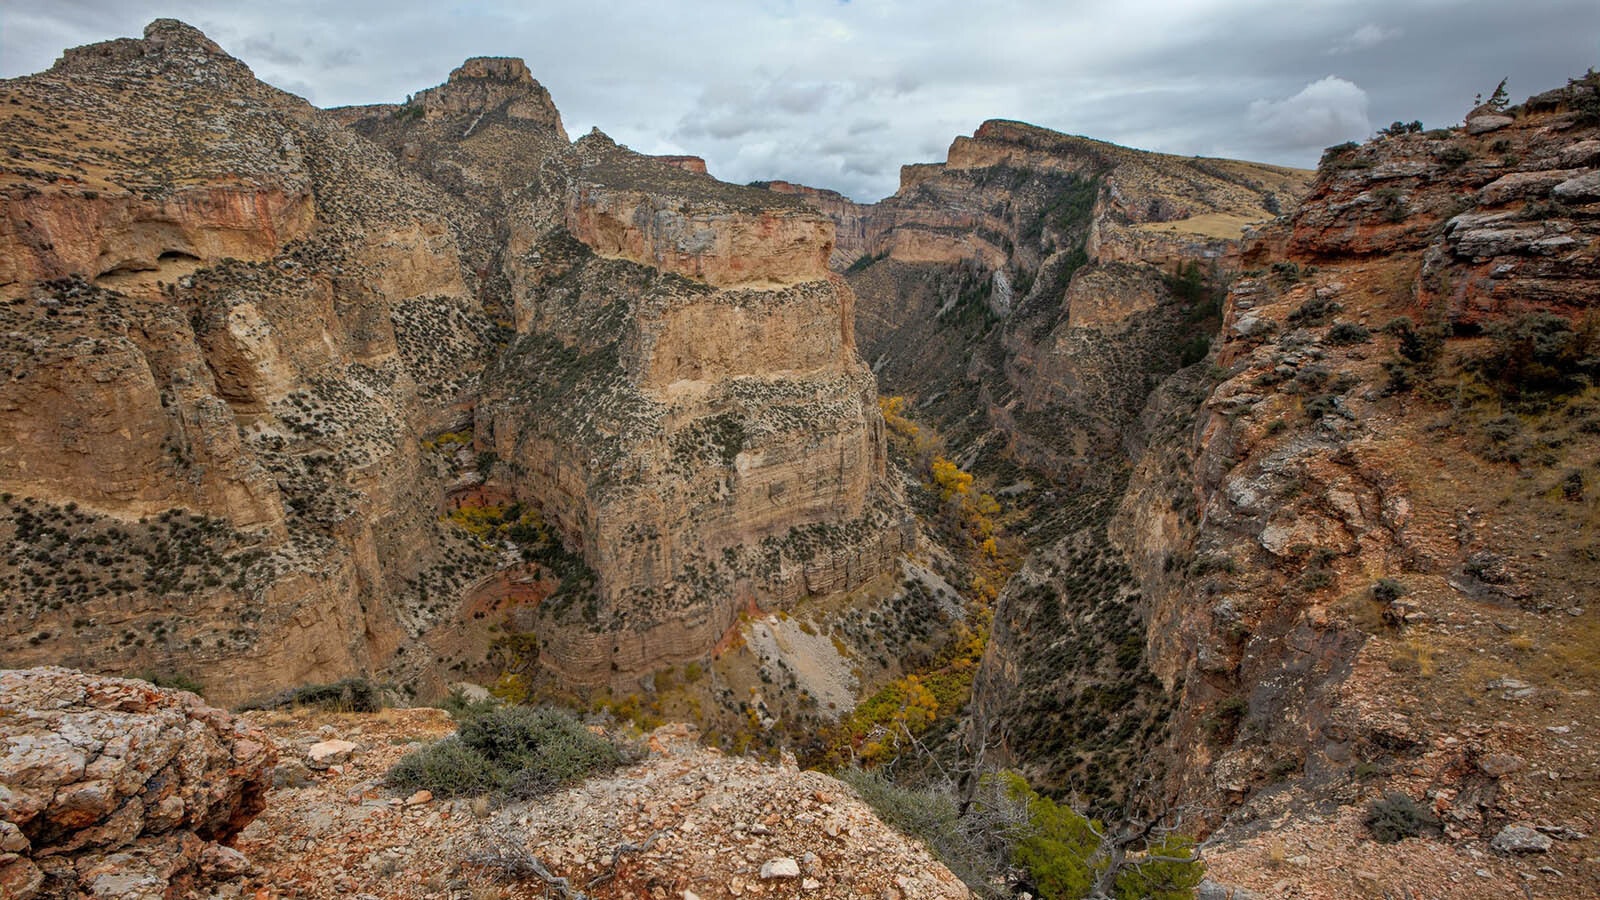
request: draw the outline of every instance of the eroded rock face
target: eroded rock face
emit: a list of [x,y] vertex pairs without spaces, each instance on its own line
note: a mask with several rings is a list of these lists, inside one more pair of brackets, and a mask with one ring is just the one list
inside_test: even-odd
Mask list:
[[429,118],[455,117],[465,114],[482,115],[499,109],[509,118],[526,120],[554,131],[563,141],[567,140],[558,112],[547,90],[535,80],[522,59],[504,57],[478,57],[469,59],[451,73],[445,85],[420,92],[413,100]]
[[190,693],[157,689],[144,682],[91,676],[61,668],[0,671],[0,836],[0,882],[8,897],[73,896],[144,898],[179,896],[238,878],[250,869],[248,861],[230,846],[235,835],[261,812],[277,755],[271,741]]
[[566,200],[564,225],[599,255],[625,259],[719,287],[780,287],[827,278],[834,230],[830,222],[801,203],[694,177],[674,166],[621,149],[601,135],[591,135],[578,143],[579,168],[572,177]]
[[[1209,314],[1194,308],[1199,299],[1175,297],[1167,282],[1179,263],[1227,269],[1237,258],[1238,241],[1248,223],[1264,221],[1295,200],[1309,173],[1226,160],[1194,160],[1147,153],[1014,122],[992,121],[953,142],[945,163],[905,166],[898,194],[866,207],[816,192],[775,183],[771,189],[796,195],[833,218],[853,250],[837,256],[861,299],[857,314],[863,352],[889,393],[903,393],[938,405],[928,411],[948,425],[994,428],[1023,462],[1067,479],[1100,479],[1153,384],[1152,374],[1168,372],[1204,351],[1195,323]],[[965,416],[974,407],[985,410],[981,427]]]
[[[548,667],[571,681],[608,682],[699,655],[718,642],[746,605],[786,605],[806,595],[848,590],[889,569],[913,539],[884,482],[883,434],[872,377],[855,354],[852,291],[826,269],[831,223],[793,201],[692,176],[592,136],[579,143],[558,227],[539,233],[540,221],[529,213],[513,236],[512,279],[520,337],[498,361],[478,418],[480,439],[521,471],[519,482],[505,487],[532,501],[576,543],[597,577],[596,597],[587,611],[550,609],[538,619]],[[700,229],[704,243],[659,248],[678,229]],[[627,197],[634,211],[618,218],[606,198]]]
[[[1593,167],[1597,122],[1578,115],[1573,89],[1511,109],[1495,127],[1392,136],[1330,152],[1297,215],[1266,230],[1243,253],[1254,273],[1233,283],[1212,381],[1167,381],[1143,412],[1132,480],[1109,529],[1146,598],[1147,653],[1153,673],[1183,692],[1174,712],[1167,790],[1181,803],[1200,798],[1218,808],[1215,877],[1263,890],[1286,879],[1260,868],[1262,816],[1325,848],[1351,848],[1363,873],[1307,871],[1288,875],[1287,884],[1306,893],[1356,891],[1359,880],[1391,879],[1360,819],[1381,790],[1426,799],[1442,823],[1442,838],[1391,845],[1399,871],[1436,859],[1444,871],[1474,862],[1485,894],[1520,890],[1518,873],[1484,850],[1515,851],[1509,832],[1559,854],[1563,844],[1516,822],[1574,822],[1588,805],[1575,794],[1534,789],[1528,770],[1565,771],[1594,765],[1591,747],[1542,739],[1571,726],[1553,709],[1596,690],[1592,672],[1533,679],[1528,668],[1478,669],[1513,633],[1552,647],[1578,642],[1587,610],[1573,602],[1597,576],[1579,533],[1581,476],[1557,503],[1541,494],[1596,453],[1593,422],[1594,388],[1551,355],[1545,375],[1517,369],[1507,336],[1533,323],[1557,345],[1578,346],[1595,312],[1593,209],[1556,194]],[[1444,385],[1474,384],[1487,400],[1446,413]],[[1583,876],[1545,887],[1552,897],[1585,891]],[[1337,811],[1327,819],[1298,814],[1315,803]]]
[[[158,21],[143,38],[72,50],[52,71],[0,84],[3,139],[0,298],[0,548],[0,651],[10,659],[132,671],[181,670],[230,703],[303,683],[374,671],[426,695],[463,676],[494,679],[485,651],[501,627],[536,618],[552,673],[593,684],[708,653],[743,607],[851,587],[887,568],[910,539],[883,480],[882,430],[871,377],[855,354],[851,290],[827,269],[833,226],[798,200],[716,182],[690,161],[644,158],[597,134],[570,146],[549,96],[518,59],[475,58],[406,104],[321,111],[263,84],[193,28]],[[441,519],[453,508],[513,502],[540,512],[553,529],[541,560]]]
[[[478,299],[489,254],[487,232],[450,197],[403,173],[392,158],[295,98],[255,81],[249,69],[181,22],[159,21],[144,37],[69,51],[50,72],[0,83],[7,155],[0,187],[6,205],[0,313],[0,489],[3,493],[0,652],[8,660],[129,671],[175,668],[203,680],[221,700],[391,665],[404,633],[420,634],[441,613],[398,598],[441,554],[438,495],[454,477],[419,450],[417,437],[451,425],[491,346],[492,326]],[[69,548],[91,538],[104,552],[85,557]],[[76,585],[45,572],[81,566]],[[63,140],[57,128],[95,140]]]

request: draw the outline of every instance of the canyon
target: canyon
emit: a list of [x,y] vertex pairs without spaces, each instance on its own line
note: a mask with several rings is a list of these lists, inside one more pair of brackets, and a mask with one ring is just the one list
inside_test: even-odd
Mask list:
[[[142,36],[68,50],[50,71],[0,83],[0,653],[8,669],[56,664],[95,673],[197,681],[216,705],[273,705],[301,686],[366,676],[400,705],[434,703],[477,683],[510,700],[557,701],[627,717],[697,720],[712,749],[798,752],[804,764],[841,765],[899,745],[892,721],[933,764],[1010,771],[1143,841],[1171,826],[1203,840],[1207,896],[1581,896],[1600,890],[1592,799],[1600,782],[1594,585],[1600,582],[1600,312],[1600,83],[1592,74],[1514,105],[1491,100],[1453,128],[1390,127],[1366,143],[1330,147],[1316,170],[1146,152],[999,119],[953,140],[944,162],[904,165],[897,193],[872,205],[789,181],[724,184],[697,157],[640,155],[597,131],[571,141],[552,98],[521,59],[475,57],[406,102],[323,110],[269,86],[191,26],[159,19]],[[671,740],[652,769],[769,778]],[[1369,816],[1398,795],[1419,807],[1413,839],[1378,842]],[[908,725],[924,685],[935,713]],[[896,850],[896,865],[922,865],[927,851]],[[795,797],[846,789],[808,780]],[[245,842],[285,853],[258,829]]]

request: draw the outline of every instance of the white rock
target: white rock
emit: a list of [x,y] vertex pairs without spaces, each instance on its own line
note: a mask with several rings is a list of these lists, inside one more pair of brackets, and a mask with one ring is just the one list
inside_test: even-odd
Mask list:
[[799,878],[800,874],[800,868],[798,863],[794,858],[780,857],[768,861],[762,865],[759,875],[762,880],[789,879]]
[[1491,842],[1490,849],[1503,853],[1544,853],[1549,851],[1553,843],[1551,838],[1531,827],[1516,825],[1508,825],[1501,830]]
[[359,748],[354,742],[335,739],[319,742],[312,745],[308,751],[308,759],[313,766],[320,767],[327,767],[345,762]]

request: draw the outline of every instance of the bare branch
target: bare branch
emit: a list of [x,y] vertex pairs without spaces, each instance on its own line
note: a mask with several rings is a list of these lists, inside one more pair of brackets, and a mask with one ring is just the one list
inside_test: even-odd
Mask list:
[[670,828],[661,828],[650,835],[644,842],[637,844],[630,842],[624,842],[618,845],[613,851],[610,871],[592,879],[584,886],[591,889],[614,879],[618,872],[623,855],[627,853],[641,853],[650,849],[663,834],[667,832]]
[[528,848],[522,841],[506,833],[506,829],[485,827],[479,830],[480,843],[487,848],[469,855],[469,862],[496,871],[505,881],[523,881],[536,877],[558,892],[563,900],[590,900],[586,894],[573,888],[567,878],[554,875]]

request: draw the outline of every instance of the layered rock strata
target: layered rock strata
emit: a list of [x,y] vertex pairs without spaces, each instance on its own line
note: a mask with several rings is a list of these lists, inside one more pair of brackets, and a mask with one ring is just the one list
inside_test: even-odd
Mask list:
[[[475,58],[405,104],[321,111],[266,85],[191,27],[162,19],[143,37],[69,51],[51,71],[0,84],[6,153],[0,277],[0,487],[3,497],[0,646],[8,659],[194,675],[224,701],[367,671],[426,694],[465,674],[494,677],[486,651],[504,620],[553,615],[542,603],[587,614],[542,624],[552,670],[592,684],[708,652],[742,606],[852,585],[881,570],[906,541],[880,481],[883,453],[871,377],[855,357],[850,290],[826,271],[833,229],[801,204],[716,182],[685,161],[652,161],[597,136],[570,146],[553,102],[519,59]],[[532,546],[441,520],[450,510],[517,501],[552,524]],[[581,372],[552,365],[551,353],[581,360]],[[622,471],[633,499],[613,497]]]
[[0,745],[0,886],[15,900],[55,896],[134,897],[191,896],[238,879],[252,869],[245,857],[231,847],[234,837],[262,811],[277,753],[270,740],[190,693],[157,689],[144,682],[90,676],[60,668],[0,671],[0,717],[6,722]]
[[912,541],[908,524],[885,489],[883,437],[873,378],[855,353],[851,289],[825,266],[831,247],[831,225],[802,205],[681,171],[592,135],[577,143],[570,167],[546,175],[566,184],[566,205],[556,226],[540,233],[534,216],[517,219],[507,263],[520,336],[498,361],[478,417],[479,439],[518,474],[514,488],[575,540],[598,579],[586,629],[541,626],[550,665],[576,680],[595,681],[704,653],[734,622],[737,610],[750,603],[787,605],[801,597],[847,590],[889,569]]
[[[1021,460],[1063,478],[1092,477],[1136,414],[1156,375],[1186,361],[1184,347],[1200,335],[1192,299],[1175,298],[1165,282],[1180,263],[1225,269],[1236,261],[1238,241],[1247,225],[1268,220],[1303,188],[1307,173],[1237,161],[1174,157],[1137,151],[1014,122],[992,121],[953,142],[945,163],[904,166],[900,191],[873,205],[860,205],[810,189],[775,182],[770,189],[798,196],[834,219],[851,258],[839,261],[863,300],[857,311],[863,351],[889,392],[914,395],[942,423],[970,437],[995,428]],[[977,407],[985,414],[970,420],[963,411]]]
[[[1111,531],[1145,596],[1150,666],[1178,695],[1167,789],[1177,801],[1213,809],[1223,876],[1256,888],[1332,894],[1443,881],[1450,871],[1475,867],[1481,896],[1518,891],[1551,898],[1593,892],[1593,876],[1578,863],[1579,845],[1557,839],[1540,844],[1549,864],[1531,879],[1500,835],[1535,820],[1553,834],[1588,833],[1584,775],[1598,764],[1592,744],[1567,736],[1592,729],[1596,672],[1565,662],[1594,632],[1587,587],[1600,575],[1586,521],[1599,426],[1593,377],[1598,196],[1584,187],[1599,163],[1600,89],[1590,78],[1449,130],[1396,134],[1329,150],[1300,212],[1245,247],[1246,274],[1230,290],[1214,381],[1163,386],[1141,417],[1142,451]],[[1255,822],[1280,814],[1298,842],[1351,854],[1355,870],[1271,873],[1255,863],[1268,847]],[[1439,819],[1379,859],[1362,820],[1399,793]]]

